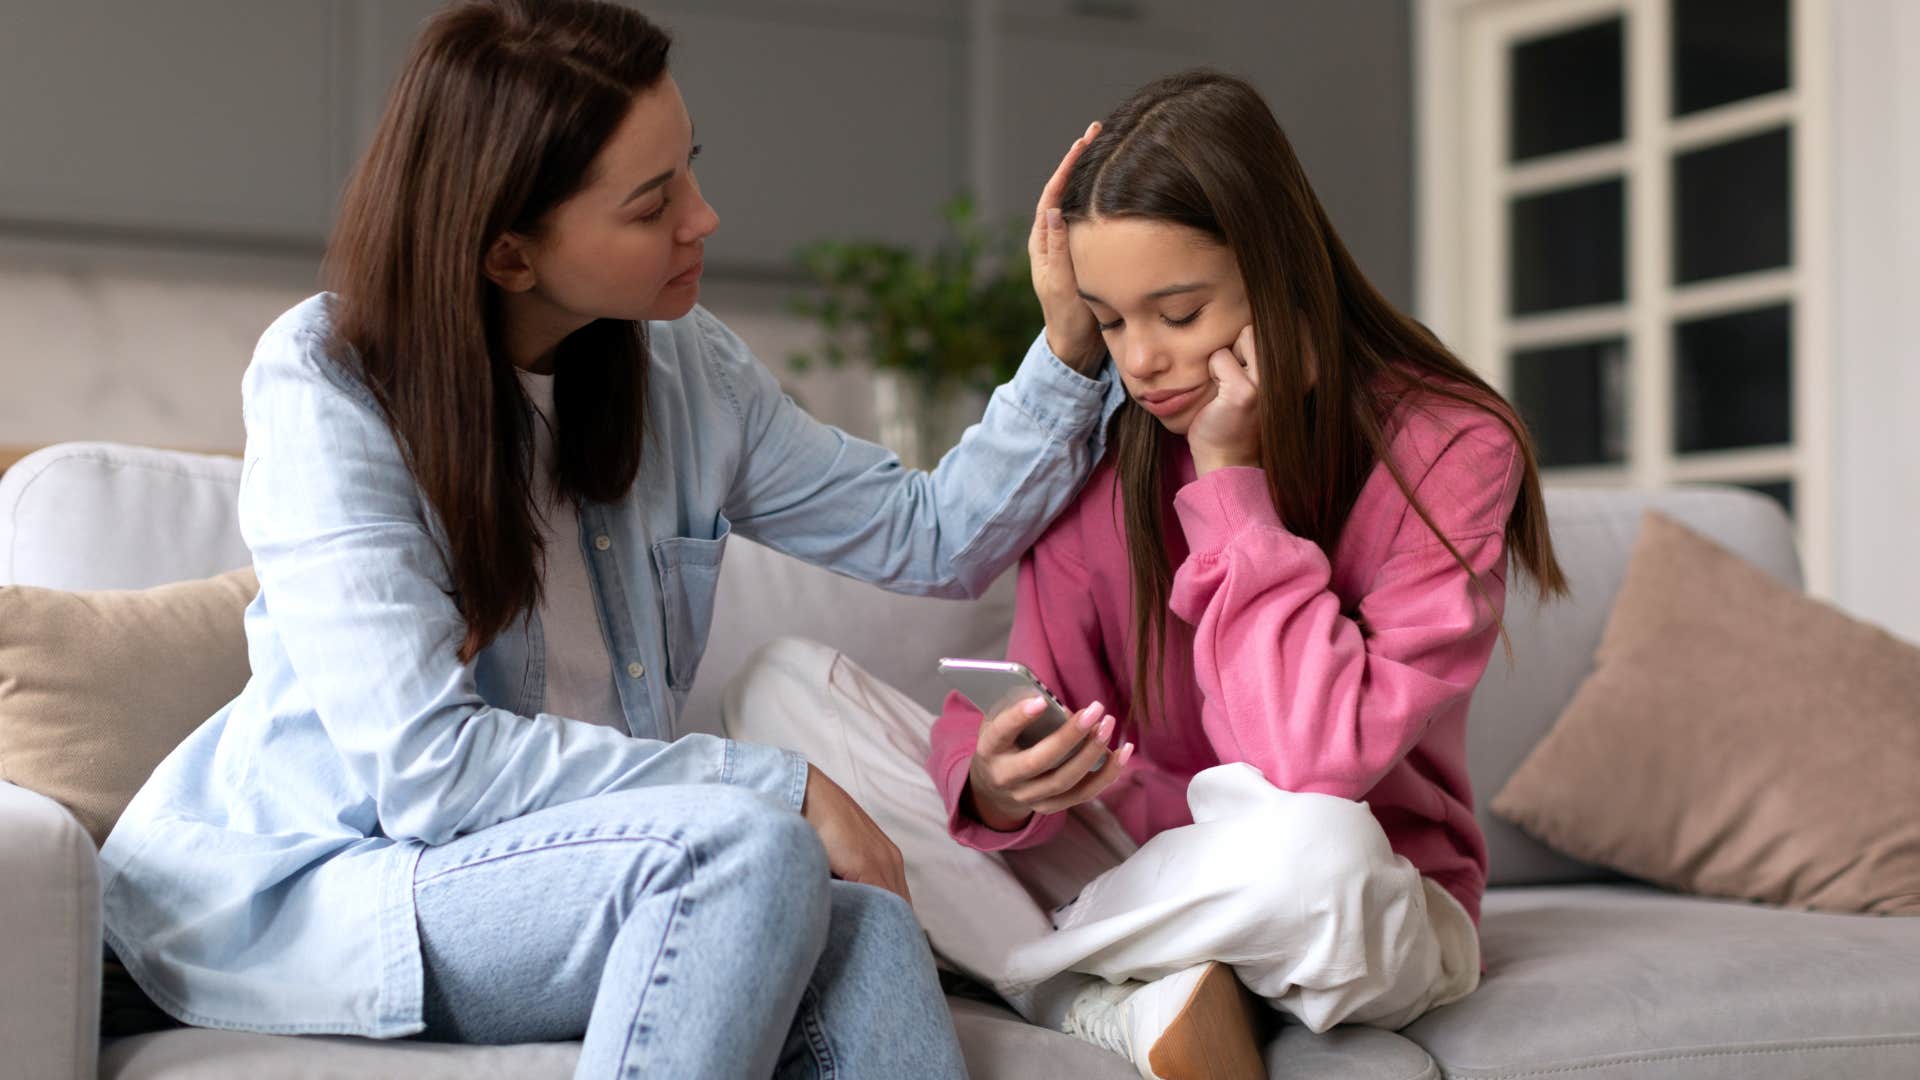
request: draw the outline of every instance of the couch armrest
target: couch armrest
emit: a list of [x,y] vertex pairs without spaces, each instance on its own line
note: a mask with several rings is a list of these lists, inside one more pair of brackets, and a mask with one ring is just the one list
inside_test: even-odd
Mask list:
[[0,1071],[9,1076],[90,1079],[97,1073],[102,960],[101,903],[96,849],[84,828],[56,801],[16,785],[0,782],[0,985],[0,1047],[6,1048]]

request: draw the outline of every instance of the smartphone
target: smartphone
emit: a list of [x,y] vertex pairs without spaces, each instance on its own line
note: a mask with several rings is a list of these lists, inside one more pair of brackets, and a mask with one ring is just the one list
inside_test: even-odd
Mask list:
[[958,658],[940,658],[937,668],[945,679],[988,718],[1021,701],[1039,696],[1047,705],[1017,736],[1016,743],[1021,748],[1029,748],[1071,720],[1071,713],[1045,685],[1025,666],[1016,662]]

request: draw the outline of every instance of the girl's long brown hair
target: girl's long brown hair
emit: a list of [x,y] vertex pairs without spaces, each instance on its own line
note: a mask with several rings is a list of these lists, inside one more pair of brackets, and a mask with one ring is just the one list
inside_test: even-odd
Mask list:
[[[415,42],[370,145],[349,183],[324,262],[336,340],[355,361],[347,366],[378,402],[412,473],[445,534],[451,593],[468,627],[458,655],[468,663],[517,617],[539,603],[545,556],[532,499],[532,410],[504,348],[498,293],[481,271],[491,241],[508,231],[537,237],[546,213],[586,185],[594,157],[641,93],[665,76],[669,36],[632,10],[591,0],[488,0],[451,6],[430,19]],[[612,501],[632,487],[640,464],[648,355],[644,324],[602,319],[572,334],[559,346],[555,379],[557,493],[573,500]]]
[[[1506,550],[1546,596],[1566,594],[1567,586],[1549,536],[1532,441],[1513,408],[1420,324],[1395,309],[1367,280],[1342,243],[1314,193],[1283,131],[1256,90],[1240,79],[1199,69],[1159,79],[1142,88],[1114,111],[1074,167],[1061,202],[1068,221],[1129,217],[1169,222],[1198,230],[1231,249],[1247,289],[1258,356],[1261,458],[1272,503],[1289,530],[1332,553],[1370,471],[1383,462],[1424,523],[1471,576],[1472,568],[1438,528],[1389,452],[1388,422],[1397,408],[1429,395],[1480,408],[1498,418],[1514,436],[1525,467],[1521,490],[1505,528]],[[1151,720],[1148,677],[1165,651],[1172,575],[1165,539],[1168,500],[1162,481],[1167,434],[1154,417],[1130,400],[1115,418],[1115,449],[1131,571],[1135,649],[1133,707],[1142,724]]]

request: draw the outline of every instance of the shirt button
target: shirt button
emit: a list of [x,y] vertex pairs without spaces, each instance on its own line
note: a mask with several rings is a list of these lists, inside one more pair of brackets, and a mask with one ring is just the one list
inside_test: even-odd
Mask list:
[[643,665],[637,661],[628,663],[626,671],[630,678],[638,679],[644,675],[645,669]]
[[606,534],[602,534],[595,537],[593,542],[596,549],[600,551],[606,551],[610,549],[611,543],[610,539]]

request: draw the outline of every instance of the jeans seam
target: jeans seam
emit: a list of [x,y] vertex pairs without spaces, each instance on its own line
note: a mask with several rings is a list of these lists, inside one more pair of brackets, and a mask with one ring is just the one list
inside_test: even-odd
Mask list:
[[681,850],[684,857],[685,849],[676,838],[642,833],[604,837],[592,836],[575,839],[570,837],[555,841],[515,848],[511,850],[485,854],[438,871],[427,877],[415,879],[414,885],[416,889],[458,872],[520,855],[549,851],[569,847],[608,843],[653,842],[665,843]]
[[[673,902],[667,924],[662,933],[654,958],[648,967],[640,984],[640,992],[627,1031],[620,1057],[616,1063],[616,1073],[624,1076],[628,1069],[628,1059],[633,1049],[636,1033],[641,1027],[640,1020],[649,999],[650,990],[660,969],[660,963],[683,912],[682,908],[686,886],[674,889]],[[694,874],[690,866],[689,877]]]
[[808,987],[803,994],[800,1012],[801,1025],[820,1071],[821,1080],[832,1080],[837,1074],[837,1063],[825,1035],[819,1012],[819,999],[812,987]]

